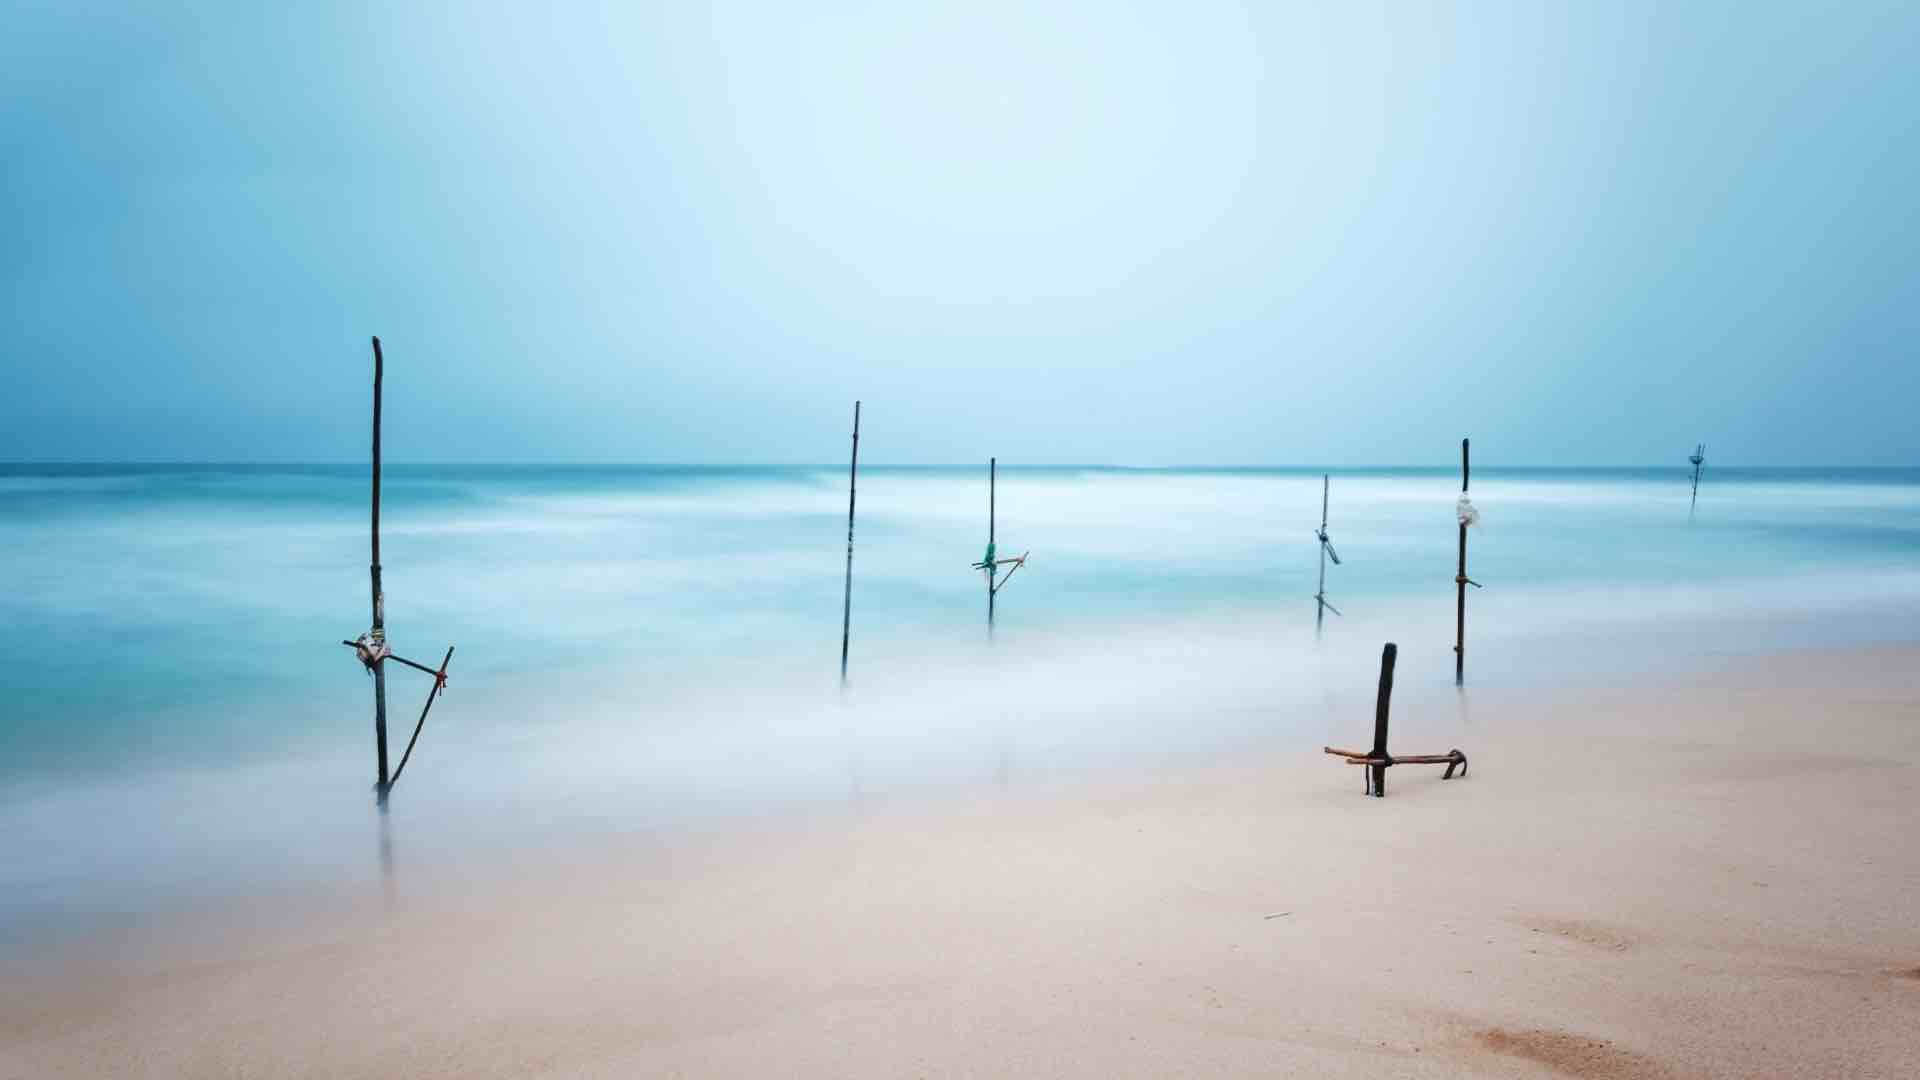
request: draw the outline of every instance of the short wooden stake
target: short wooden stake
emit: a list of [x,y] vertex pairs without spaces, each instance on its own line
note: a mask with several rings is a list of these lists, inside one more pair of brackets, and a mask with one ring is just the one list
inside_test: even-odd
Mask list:
[[1343,758],[1349,763],[1365,766],[1366,794],[1384,798],[1386,769],[1397,764],[1447,764],[1442,780],[1454,778],[1456,767],[1461,776],[1465,777],[1468,762],[1463,752],[1456,748],[1442,755],[1393,756],[1388,747],[1390,704],[1398,647],[1389,641],[1383,648],[1377,696],[1372,747],[1365,753],[1328,746],[1322,748],[1325,753]]
[[1390,642],[1384,648],[1381,663],[1377,691],[1373,741],[1369,754],[1376,762],[1368,766],[1372,793],[1383,798],[1387,763],[1390,702],[1393,686],[1394,671],[1397,661],[1397,646]]

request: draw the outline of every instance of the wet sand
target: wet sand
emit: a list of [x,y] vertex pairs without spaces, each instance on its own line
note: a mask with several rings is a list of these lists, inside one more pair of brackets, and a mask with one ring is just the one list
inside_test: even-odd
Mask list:
[[[638,835],[531,852],[514,865],[418,878],[399,871],[385,896],[255,904],[146,921],[13,951],[0,985],[0,1077],[1263,1076],[1910,1077],[1920,1070],[1920,649],[1884,649],[1727,660],[1674,684],[1521,695],[1471,691],[1459,740],[1473,762],[1467,779],[1442,782],[1438,767],[1394,768],[1386,800],[1364,798],[1360,771],[1304,745],[1273,743],[1220,759],[899,799],[874,798],[669,838]],[[1396,750],[1426,753],[1419,706],[1396,714]],[[1354,709],[1352,744],[1366,743],[1368,715]]]

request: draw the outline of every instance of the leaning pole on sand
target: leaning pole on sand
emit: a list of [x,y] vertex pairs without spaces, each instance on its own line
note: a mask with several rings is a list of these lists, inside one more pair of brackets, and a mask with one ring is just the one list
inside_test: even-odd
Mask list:
[[1331,610],[1337,615],[1342,614],[1326,600],[1325,591],[1326,566],[1329,557],[1337,567],[1340,561],[1330,542],[1328,531],[1328,505],[1330,476],[1323,473],[1323,499],[1322,520],[1316,534],[1319,544],[1319,586],[1315,597],[1317,606],[1316,617],[1316,635],[1320,631],[1326,610]]
[[849,504],[846,559],[845,588],[843,599],[843,636],[840,669],[840,682],[842,691],[846,690],[850,639],[851,576],[853,567],[855,508],[859,430],[861,403],[857,400],[855,404],[849,478]]
[[[341,643],[352,648],[372,676],[375,696],[376,798],[383,808],[393,784],[397,781],[411,755],[435,697],[444,690],[453,649],[450,645],[438,670],[394,654],[386,644],[380,539],[382,390],[384,362],[380,339],[376,336],[371,339],[374,358],[371,487],[371,550],[370,573],[371,597],[371,628],[354,640]],[[390,659],[434,676],[434,681],[399,766],[390,776],[386,722],[385,662]]]
[[[989,471],[989,539],[983,560],[972,564],[972,569],[984,571],[987,593],[987,626],[989,639],[993,635],[995,599],[997,593],[1027,560],[1028,552],[1012,559],[999,559],[996,555],[995,535],[997,511],[997,458],[990,458]],[[995,580],[999,566],[1010,566],[1009,571]]]
[[1472,584],[1476,589],[1482,586],[1467,576],[1467,527],[1478,522],[1478,513],[1467,495],[1470,477],[1469,440],[1462,438],[1462,487],[1456,510],[1458,521],[1458,566],[1455,580],[1457,588],[1456,639],[1456,686],[1462,686],[1464,678],[1464,622],[1466,587]]

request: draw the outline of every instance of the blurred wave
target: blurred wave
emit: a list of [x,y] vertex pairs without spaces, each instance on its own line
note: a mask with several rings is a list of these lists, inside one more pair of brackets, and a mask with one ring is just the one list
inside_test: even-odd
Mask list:
[[[997,635],[986,639],[982,578],[966,568],[985,547],[985,469],[862,469],[850,689],[837,684],[846,500],[844,468],[410,467],[388,473],[383,542],[391,641],[402,654],[429,661],[457,643],[451,691],[436,709],[393,816],[442,852],[533,839],[562,827],[648,828],[706,813],[1089,767],[1105,761],[1213,751],[1255,740],[1352,741],[1363,728],[1381,642],[1398,641],[1406,730],[1449,739],[1461,716],[1451,702],[1455,474],[1444,469],[1336,471],[1329,528],[1345,562],[1329,571],[1328,592],[1346,614],[1314,632],[1318,470],[1001,469],[998,544],[1034,558],[999,598]],[[0,550],[16,577],[0,600],[0,638],[11,651],[0,736],[0,830],[12,838],[0,881],[0,916],[365,872],[372,760],[368,680],[342,646],[367,619],[364,468],[0,467]],[[1684,471],[1476,469],[1473,498],[1486,517],[1472,535],[1469,664],[1472,688],[1546,686],[1677,669],[1728,653],[1911,640],[1920,603],[1920,470],[1710,470],[1690,524]],[[391,675],[393,724],[403,743],[426,680]]]

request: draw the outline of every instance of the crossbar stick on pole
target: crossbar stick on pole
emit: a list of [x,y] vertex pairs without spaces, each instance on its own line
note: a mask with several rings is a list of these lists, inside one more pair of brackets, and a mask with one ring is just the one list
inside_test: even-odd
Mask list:
[[425,721],[434,701],[445,688],[447,670],[455,648],[450,645],[443,659],[443,663],[438,670],[424,669],[435,675],[435,683],[430,689],[417,722],[416,727],[388,784],[389,790],[396,785],[401,776],[424,726]]
[[1029,552],[1023,552],[1022,556],[1009,560],[998,560],[998,564],[1012,563],[1012,567],[1004,577],[1000,578],[998,584],[993,586],[993,592],[997,593],[1010,579],[1017,570],[1024,566]]
[[[439,674],[436,669],[390,652],[385,655],[384,659],[389,659],[428,674]],[[365,642],[358,642],[343,639],[340,644],[360,650]]]

